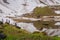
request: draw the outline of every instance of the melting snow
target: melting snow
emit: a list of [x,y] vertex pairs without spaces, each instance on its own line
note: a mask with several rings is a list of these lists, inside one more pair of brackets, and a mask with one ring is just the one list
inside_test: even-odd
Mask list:
[[56,22],[58,23],[55,23],[55,25],[60,25],[60,22]]
[[58,10],[54,12],[57,14],[60,14],[60,10]]

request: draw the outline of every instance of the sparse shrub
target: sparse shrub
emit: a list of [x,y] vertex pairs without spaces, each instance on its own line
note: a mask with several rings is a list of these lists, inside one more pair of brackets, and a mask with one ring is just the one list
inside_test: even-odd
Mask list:
[[5,34],[1,33],[0,34],[0,40],[4,40],[7,36]]
[[0,21],[0,25],[2,25],[4,23]]

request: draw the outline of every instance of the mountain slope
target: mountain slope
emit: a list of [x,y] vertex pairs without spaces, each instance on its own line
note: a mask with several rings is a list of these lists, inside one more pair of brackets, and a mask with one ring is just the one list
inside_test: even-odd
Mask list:
[[[1,4],[1,6],[3,6],[5,8],[5,11],[7,11],[7,9],[9,10],[8,12],[4,12],[4,13],[8,13],[9,12],[9,14],[8,14],[9,15],[9,14],[12,14],[12,11],[14,15],[18,15],[19,17],[20,15],[31,12],[34,8],[38,6],[38,7],[50,6],[50,5],[60,5],[60,0],[0,0],[0,4]],[[3,10],[4,11],[2,8],[2,7],[0,7],[2,11]],[[7,8],[7,9],[6,8]]]
[[[0,0],[0,22],[2,20],[2,22],[4,22],[5,23],[7,21],[12,24],[14,23],[15,26],[15,21],[13,20],[13,22],[12,22],[12,18],[11,18],[11,21],[10,18],[6,18],[7,16],[14,17],[18,19],[29,19],[29,20],[38,20],[34,18],[26,18],[26,17],[21,17],[21,18],[19,18],[21,15],[23,15],[23,14],[31,13],[33,11],[33,9],[35,9],[36,7],[40,7],[41,8],[46,6],[60,6],[60,0]],[[45,12],[47,13],[46,11],[48,10],[49,12],[48,13],[50,13],[50,11],[49,11],[50,9],[45,10],[43,9],[43,10],[42,9],[39,11],[37,9],[38,13],[40,13],[40,11],[41,11],[42,16]],[[29,28],[32,28],[28,25],[29,27],[28,28],[27,27],[25,27],[26,25],[23,28],[27,28],[28,30],[31,30],[31,29],[29,29]],[[20,27],[20,24],[19,24],[19,27]],[[45,11],[43,12],[43,10]],[[39,8],[38,9],[39,9]],[[41,11],[42,10],[42,11]],[[43,13],[43,14],[42,14]],[[39,17],[39,16],[38,16]],[[40,19],[39,20],[40,20]],[[17,23],[17,22],[16,22]],[[28,24],[28,23],[27,23]],[[23,24],[22,25],[23,25]],[[22,26],[21,26],[22,27]],[[34,28],[33,29],[34,29]],[[34,30],[35,31],[35,30]]]

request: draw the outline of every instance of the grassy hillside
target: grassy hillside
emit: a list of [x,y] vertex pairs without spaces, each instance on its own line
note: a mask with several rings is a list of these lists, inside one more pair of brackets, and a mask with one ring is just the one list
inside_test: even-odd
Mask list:
[[[3,34],[6,35],[6,38],[4,40],[60,40],[60,38],[59,37],[49,37],[49,36],[45,35],[45,33],[42,32],[34,32],[34,33],[30,33],[24,30],[16,28],[16,26],[10,25],[9,24],[0,24],[0,33],[1,31],[4,31],[2,32]],[[0,38],[0,40],[2,39]],[[1,37],[1,36],[0,37]]]
[[59,14],[56,14],[52,8],[46,7],[37,7],[34,9],[32,14],[26,14],[23,16],[32,17],[39,18],[41,16],[54,16],[52,15],[57,16]]
[[44,8],[40,7],[36,7],[33,12],[35,15],[40,15],[40,16],[44,15],[42,16],[47,15],[55,15],[55,13],[51,8],[47,7],[42,7]]
[[52,29],[56,28],[54,29],[59,28],[55,25],[53,25],[57,22],[53,21],[35,21],[33,22],[34,26],[38,29],[43,28],[54,28]]

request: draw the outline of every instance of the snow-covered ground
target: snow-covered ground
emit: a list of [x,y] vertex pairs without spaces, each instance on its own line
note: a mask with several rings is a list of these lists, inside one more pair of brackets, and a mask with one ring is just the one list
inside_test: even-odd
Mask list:
[[46,32],[48,36],[56,36],[60,37],[60,29],[51,29],[43,28],[42,32],[43,31]]
[[38,30],[37,30],[33,24],[34,23],[27,23],[19,22],[21,23],[17,23],[17,26],[21,27],[23,29],[27,30],[29,32],[33,33],[35,31],[40,31]]
[[60,0],[39,0],[41,1],[47,5],[60,5]]
[[56,10],[55,12],[56,14],[60,14],[60,10]]
[[[35,7],[42,7],[52,5],[60,5],[60,0],[0,0],[0,8],[4,13],[5,14],[9,15],[8,16],[13,14],[14,15],[18,15],[19,16],[23,14],[32,12]],[[6,4],[6,2],[7,2],[7,3]]]
[[60,26],[60,22],[58,22],[53,25],[56,25]]
[[[41,3],[41,5],[40,5],[40,2],[36,0],[7,0],[7,1],[10,4],[4,3],[4,1],[3,0],[0,0],[0,3],[3,7],[1,8],[1,10],[5,11],[5,14],[7,12],[8,14],[11,14],[11,12],[15,12],[13,13],[14,15],[21,15],[26,13],[28,13],[34,10],[33,10],[35,7],[43,5],[42,6],[44,6],[44,4]],[[5,10],[2,9],[4,8]],[[8,12],[9,12],[9,13]]]

